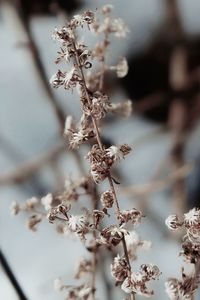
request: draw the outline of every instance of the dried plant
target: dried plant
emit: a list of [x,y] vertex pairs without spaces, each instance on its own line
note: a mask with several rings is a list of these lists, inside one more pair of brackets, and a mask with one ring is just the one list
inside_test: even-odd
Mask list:
[[[126,294],[126,299],[135,299],[137,295],[152,296],[154,291],[147,286],[149,281],[157,279],[160,274],[158,267],[152,264],[143,264],[137,272],[133,270],[132,262],[137,258],[137,249],[142,248],[149,248],[152,243],[140,239],[134,228],[140,224],[143,214],[135,208],[127,210],[122,209],[117,196],[115,186],[117,182],[112,175],[112,168],[123,160],[131,152],[131,147],[125,143],[121,145],[114,145],[107,147],[103,144],[101,136],[101,124],[107,113],[115,113],[126,117],[131,114],[131,101],[127,100],[121,103],[112,103],[104,91],[104,77],[106,72],[116,72],[117,77],[122,78],[128,73],[128,65],[125,58],[120,58],[116,66],[108,66],[106,59],[107,51],[111,43],[110,38],[112,34],[118,38],[124,38],[129,31],[121,19],[112,18],[112,5],[107,5],[96,12],[87,11],[75,16],[60,29],[56,28],[52,37],[61,44],[55,64],[68,63],[68,71],[59,70],[51,77],[50,82],[54,88],[62,87],[67,90],[77,89],[82,113],[80,120],[76,125],[71,115],[66,118],[64,133],[64,138],[68,140],[70,149],[76,150],[83,144],[87,143],[91,148],[86,156],[90,166],[90,174],[74,181],[71,177],[66,181],[65,188],[62,193],[48,194],[41,199],[33,198],[27,200],[25,204],[21,206],[15,202],[11,205],[11,211],[14,216],[21,211],[31,212],[27,224],[29,229],[36,231],[38,224],[46,217],[50,223],[55,224],[58,232],[68,235],[75,235],[80,238],[86,248],[91,254],[91,259],[82,258],[75,271],[75,278],[80,279],[83,275],[87,278],[85,282],[75,286],[63,284],[59,278],[55,280],[55,289],[66,291],[66,299],[80,299],[91,300],[96,298],[96,275],[98,267],[98,259],[101,252],[109,250],[119,254],[115,256],[111,265],[111,274],[117,283]],[[89,49],[87,45],[77,38],[81,29],[88,29],[91,33],[103,38],[93,49]],[[80,215],[73,213],[73,206],[82,196],[87,196],[93,205],[91,209],[82,208]],[[97,185],[107,180],[109,188],[99,195]],[[115,216],[115,223],[105,226],[102,222],[111,215],[113,209]],[[94,64],[99,66],[92,74],[91,70]],[[128,230],[128,223],[132,229]]]
[[193,296],[197,289],[200,282],[200,277],[199,279],[200,273],[200,210],[193,207],[189,212],[184,214],[183,218],[181,219],[176,215],[170,215],[166,220],[166,224],[170,230],[175,231],[184,228],[186,231],[186,235],[183,237],[182,250],[180,253],[184,258],[186,262],[194,265],[194,270],[191,274],[187,275],[184,273],[184,269],[182,269],[182,276],[181,280],[174,278],[170,278],[166,283],[166,291],[168,295],[171,300],[180,300],[184,299],[193,300]]

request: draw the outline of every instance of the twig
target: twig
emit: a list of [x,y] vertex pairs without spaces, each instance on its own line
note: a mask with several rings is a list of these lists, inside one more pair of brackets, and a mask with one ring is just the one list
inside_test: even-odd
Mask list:
[[[86,85],[86,82],[83,70],[77,51],[76,46],[74,41],[72,41],[73,46],[76,56],[75,55],[76,61],[76,63],[80,71],[82,81],[85,94],[89,105],[92,106],[91,99],[90,99]],[[120,212],[120,209],[117,197],[114,186],[112,177],[109,171],[108,172],[108,176],[107,176],[110,187],[113,193],[115,202],[116,210],[116,216],[118,216]],[[103,145],[101,139],[97,122],[93,115],[91,115],[91,117],[93,124],[96,136],[97,142],[99,146],[100,149],[103,150]],[[129,277],[131,277],[131,267],[127,250],[126,242],[123,234],[122,242],[124,253],[125,256],[129,267]],[[135,295],[132,291],[131,294],[131,300],[135,300]]]
[[191,171],[193,168],[194,164],[193,162],[189,162],[175,170],[168,176],[166,178],[158,180],[153,180],[149,182],[144,184],[125,187],[123,187],[119,188],[119,193],[121,193],[131,195],[140,196],[147,195],[156,191],[161,190],[172,184],[177,180],[183,179],[188,176]]
[[29,177],[31,176],[42,167],[50,162],[56,158],[65,150],[65,146],[62,144],[47,152],[49,153],[44,154],[37,158],[30,161],[26,162],[18,167],[17,169],[9,173],[0,176],[0,186],[13,184],[17,184],[24,181],[25,180]]

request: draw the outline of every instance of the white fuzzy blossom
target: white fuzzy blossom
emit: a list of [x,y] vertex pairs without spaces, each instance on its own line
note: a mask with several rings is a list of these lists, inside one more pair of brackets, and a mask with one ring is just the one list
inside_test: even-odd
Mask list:
[[194,208],[189,211],[189,212],[184,214],[184,224],[186,227],[195,226],[199,226],[200,228],[200,209]]
[[45,209],[46,210],[48,211],[52,206],[53,199],[53,195],[50,193],[47,194],[47,195],[41,198],[41,202]]
[[113,158],[114,162],[118,163],[119,161],[123,159],[123,154],[118,147],[113,145],[113,146],[110,147],[106,149],[106,153],[109,157]]
[[10,206],[10,214],[13,216],[18,214],[20,210],[20,208],[19,204],[15,201],[13,201]]
[[197,284],[195,277],[194,277],[190,275],[182,274],[182,278],[183,279],[179,280],[175,278],[169,278],[165,283],[165,290],[170,300],[190,300],[194,299],[193,296],[198,287]]
[[146,284],[148,281],[158,279],[160,275],[160,272],[158,267],[152,264],[144,264],[140,267],[140,271],[136,273],[132,272],[131,277],[127,277],[122,284],[121,289],[125,292],[129,294],[132,292],[136,293],[136,294],[144,296],[149,297],[153,294],[153,290],[149,289]]
[[60,278],[56,278],[54,281],[54,289],[57,291],[61,291],[63,289],[63,285],[61,279]]
[[125,59],[124,57],[120,59],[116,67],[116,72],[118,77],[121,78],[125,77],[127,75],[128,71],[128,64],[126,58]]
[[171,230],[174,231],[181,228],[183,224],[184,223],[180,221],[178,216],[176,215],[170,215],[170,217],[169,215],[165,221],[166,226]]
[[126,278],[128,275],[128,265],[125,257],[120,257],[119,253],[114,259],[113,263],[111,265],[111,275],[115,278],[117,282],[123,282]]

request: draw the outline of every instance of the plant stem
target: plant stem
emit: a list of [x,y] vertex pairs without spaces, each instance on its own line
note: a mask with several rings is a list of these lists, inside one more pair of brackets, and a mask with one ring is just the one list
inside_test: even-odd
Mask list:
[[[72,41],[74,49],[76,56],[76,63],[80,71],[82,81],[85,94],[89,105],[92,105],[92,103],[88,93],[87,87],[82,65],[81,65],[77,51],[76,46],[74,41]],[[112,177],[110,171],[108,171],[108,181],[111,189],[113,193],[115,202],[116,210],[116,215],[118,216],[120,212],[119,202],[118,201],[114,186]],[[97,142],[99,147],[103,152],[103,146],[100,135],[98,126],[95,118],[91,113],[91,117],[93,124],[96,136]],[[131,266],[128,254],[127,247],[124,235],[123,236],[122,241],[123,251],[124,249],[124,254],[126,258],[129,269],[129,278],[131,275]],[[135,293],[133,292],[132,291],[130,299],[133,300],[135,300]]]

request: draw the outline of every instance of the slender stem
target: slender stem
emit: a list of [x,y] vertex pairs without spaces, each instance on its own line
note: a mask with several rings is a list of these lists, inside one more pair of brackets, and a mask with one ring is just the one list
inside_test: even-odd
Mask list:
[[[96,286],[96,281],[97,265],[98,261],[97,258],[97,254],[96,250],[94,250],[92,260],[93,269],[92,276],[92,280],[91,284],[92,290],[92,300],[95,300]],[[91,186],[91,198],[93,209],[93,210],[97,209],[98,204],[97,199],[97,191],[93,183]],[[96,232],[94,229],[93,234],[93,239],[96,240]]]
[[[88,102],[88,104],[92,105],[92,103],[87,90],[86,82],[82,66],[80,61],[79,58],[76,47],[75,43],[73,40],[73,45],[76,56],[76,63],[79,69],[81,74],[84,91]],[[111,189],[113,193],[116,207],[116,210],[117,216],[119,215],[120,211],[119,203],[117,197],[114,186],[112,178],[110,171],[108,171],[108,181]],[[95,118],[91,113],[91,117],[93,124],[96,136],[97,142],[99,146],[99,147],[102,151],[104,149],[103,146],[100,135],[98,126]],[[127,247],[124,235],[123,234],[122,242],[124,253],[125,256],[128,264],[129,270],[129,278],[131,275],[131,266],[128,254]],[[132,292],[130,298],[131,300],[135,300],[135,294],[136,293]]]

